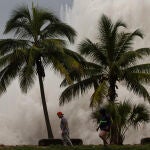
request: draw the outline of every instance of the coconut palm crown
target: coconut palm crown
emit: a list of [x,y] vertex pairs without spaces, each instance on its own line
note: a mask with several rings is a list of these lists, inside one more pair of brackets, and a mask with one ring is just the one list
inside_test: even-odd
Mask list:
[[[125,23],[119,20],[114,23],[107,16],[103,15],[100,20],[98,26],[98,36],[97,41],[93,42],[89,39],[86,39],[81,42],[79,46],[79,52],[84,56],[91,60],[91,62],[88,62],[84,70],[84,75],[78,76],[75,74],[71,74],[73,81],[74,79],[74,84],[69,85],[65,78],[60,86],[68,86],[62,93],[60,97],[60,104],[65,104],[63,103],[68,102],[77,95],[85,93],[88,89],[94,88],[94,92],[91,98],[91,106],[99,103],[96,102],[102,103],[103,99],[107,99],[111,102],[115,101],[117,96],[116,89],[118,88],[116,83],[123,81],[127,88],[129,90],[140,96],[144,97],[144,99],[150,101],[150,96],[147,90],[144,85],[149,84],[150,80],[150,64],[143,64],[137,63],[138,60],[150,55],[150,48],[142,48],[134,50],[133,46],[133,42],[136,37],[144,38],[142,32],[138,29],[131,33],[130,32],[126,32],[122,29],[127,27]],[[118,29],[123,28],[120,30]]]
[[53,139],[53,135],[50,126],[46,104],[43,83],[43,78],[45,75],[44,69],[49,65],[54,71],[58,72],[62,75],[66,76],[66,77],[70,83],[71,81],[68,74],[68,70],[76,70],[80,69],[79,61],[82,59],[77,53],[70,50],[66,48],[67,38],[73,44],[76,33],[74,29],[68,25],[60,21],[53,13],[48,10],[32,5],[32,9],[30,9],[26,6],[19,7],[12,11],[12,13],[9,19],[6,24],[4,34],[10,33],[14,34],[14,38],[4,39],[0,39],[0,93],[5,92],[7,88],[13,80],[17,77],[19,78],[20,87],[22,91],[26,93],[32,86],[34,84],[36,75],[38,75],[40,86],[42,102],[46,121],[48,132],[48,137]]

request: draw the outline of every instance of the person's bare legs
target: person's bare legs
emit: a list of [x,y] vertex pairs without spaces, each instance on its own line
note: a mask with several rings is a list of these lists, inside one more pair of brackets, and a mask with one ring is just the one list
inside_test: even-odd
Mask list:
[[99,136],[103,141],[105,147],[107,144],[108,144],[106,138],[108,132],[103,130],[102,130],[99,135]]

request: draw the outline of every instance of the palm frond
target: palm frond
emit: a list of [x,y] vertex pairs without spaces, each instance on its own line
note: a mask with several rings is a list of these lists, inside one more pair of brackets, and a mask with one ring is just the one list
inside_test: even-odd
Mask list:
[[35,79],[35,71],[34,66],[30,65],[31,64],[26,64],[21,70],[19,73],[20,87],[22,91],[22,92],[27,93],[27,91],[31,88],[34,83]]
[[[87,78],[92,78],[93,74],[95,76],[99,76],[99,80],[101,80],[105,78],[106,80],[106,75],[104,71],[103,73],[103,67],[94,63],[88,62],[83,62],[81,68],[82,66],[82,70],[80,71],[74,70],[70,72],[69,71],[69,75],[71,79],[73,82],[77,82]],[[66,79],[65,79],[61,82],[60,87],[63,87],[68,85],[70,84],[68,84]]]
[[119,58],[120,59],[121,54],[122,55],[130,49],[131,51],[131,45],[129,44],[124,44],[126,40],[129,35],[129,33],[121,32],[117,33],[117,37],[116,35],[117,39],[116,37],[115,51],[116,54],[115,57],[116,62]]
[[6,54],[6,55],[0,57],[0,68],[2,68],[8,65],[9,64],[13,63],[17,63],[19,61],[23,63],[27,60],[25,60],[26,51],[25,53],[24,49],[17,49],[15,50],[14,51],[14,52]]
[[13,22],[12,29],[11,31],[15,34],[13,35],[19,39],[28,39],[31,40],[29,39],[33,40],[34,38],[34,31],[33,31],[31,26],[28,22],[27,24],[24,20],[19,21],[21,20],[17,21],[14,23]]
[[107,53],[109,57],[109,61],[115,61],[116,55],[116,44],[118,40],[118,30],[121,26],[122,27],[126,28],[126,24],[120,20],[119,20],[113,25],[112,30],[110,35],[109,46],[107,49]]
[[102,81],[104,82],[100,83],[98,87],[93,94],[92,93],[91,100],[90,107],[94,107],[98,106],[103,102],[104,98],[106,98],[107,93],[108,89],[108,87],[106,83],[106,81]]
[[13,51],[17,49],[25,49],[29,47],[29,41],[25,40],[21,40],[11,39],[1,39],[0,42],[0,55],[4,55]]
[[141,123],[149,122],[150,120],[150,113],[147,107],[143,104],[137,104],[139,105],[134,105],[133,108],[132,112],[130,116],[129,121],[132,122],[132,123],[134,126],[135,127],[139,126]]
[[43,55],[47,56],[45,55],[52,55],[52,52],[56,52],[54,53],[59,52],[63,52],[64,50],[64,48],[66,45],[65,41],[60,39],[47,39],[43,40],[40,44],[41,44],[41,47],[43,47],[43,53],[42,51]]
[[[77,82],[81,80],[82,74],[83,73],[75,70],[73,70],[73,71],[69,73],[69,76],[72,81],[72,82],[76,82],[77,80]],[[68,79],[64,78],[60,85],[60,87],[65,87],[70,85],[67,80]]]
[[137,53],[143,56],[146,56],[150,55],[150,48],[141,48],[139,49],[138,49],[134,52],[138,52]]
[[116,31],[113,35],[112,33],[114,25],[113,24],[111,20],[111,19],[104,15],[103,14],[99,22],[99,26],[98,28],[99,32],[99,36],[98,39],[99,37],[101,48],[102,46],[104,50],[105,49],[107,56],[108,61],[111,62],[114,60],[115,43],[116,39],[116,33],[115,35]]
[[122,125],[128,124],[128,119],[132,110],[132,105],[130,101],[129,100],[125,100],[124,102],[118,104],[117,106],[117,110],[120,115],[121,115],[119,124],[121,125],[119,126],[124,126]]
[[72,51],[68,49],[64,48],[64,53],[73,58],[83,65],[84,65],[86,61],[81,55],[76,52]]
[[24,58],[25,60],[25,62],[23,66],[19,72],[19,75],[20,87],[22,91],[22,92],[27,93],[27,91],[31,88],[34,83],[35,79],[35,75],[36,71],[35,67],[36,61],[39,55],[41,49],[38,48],[33,46],[33,48],[32,46],[29,50],[28,48],[26,54],[22,59]]
[[25,18],[23,17],[16,20],[14,20],[12,21],[11,19],[7,22],[6,29],[4,33],[6,33],[11,32],[15,34],[13,35],[20,39],[27,38],[29,39],[34,38],[34,30],[32,28],[32,24]]
[[51,64],[53,69],[55,69],[53,70],[60,73],[60,75],[65,76],[66,79],[69,84],[73,83],[72,82],[71,78],[70,78],[68,70],[66,66],[64,66],[64,63],[60,60],[55,58],[58,58],[53,56],[51,57],[50,57],[47,59],[49,64]]
[[141,65],[137,65],[127,68],[126,71],[128,72],[141,73],[150,73],[150,64],[139,64]]
[[108,46],[110,43],[109,44],[110,40],[110,36],[112,31],[113,26],[112,22],[106,15],[102,15],[102,16],[99,21],[98,27],[99,33],[99,38],[106,48],[108,48]]
[[126,67],[130,65],[134,65],[137,59],[137,58],[141,58],[141,55],[137,53],[134,51],[129,51],[127,52],[122,54],[117,62],[118,65],[122,67]]
[[123,53],[125,49],[126,51],[125,47],[132,49],[131,45],[134,43],[132,43],[134,38],[137,37],[143,38],[143,36],[142,32],[138,29],[136,30],[132,33],[128,33],[124,34],[126,39],[124,41],[122,44],[122,46],[121,44],[119,48],[121,53],[123,50]]
[[74,41],[74,39],[76,35],[76,31],[71,27],[68,25],[64,23],[59,22],[59,23],[50,24],[45,28],[41,31],[41,36],[46,38],[51,37],[64,37],[68,38],[68,39],[72,44]]
[[143,97],[144,99],[149,101],[150,103],[150,96],[147,90],[143,85],[138,82],[140,81],[137,81],[137,80],[126,77],[126,81],[127,87],[130,91],[132,91],[136,94]]
[[6,91],[6,89],[10,84],[13,79],[15,79],[16,76],[17,78],[18,72],[20,69],[20,64],[18,63],[12,63],[10,64],[9,64],[4,68],[0,71],[0,94],[1,94]]
[[32,9],[32,13],[31,11],[32,15],[32,20],[36,19],[37,17],[38,21],[45,23],[43,22],[48,21],[51,23],[59,23],[60,21],[56,15],[52,12],[47,9],[44,8],[44,9],[38,6],[34,6],[33,4]]
[[[32,6],[32,11],[30,12],[28,8],[29,7],[23,6],[20,7],[12,11],[12,15],[6,25],[6,27],[4,33],[7,34],[5,33],[16,31],[16,36],[19,32],[21,38],[21,32],[23,37],[25,37],[25,35],[23,36],[23,33],[26,34],[24,33],[31,35],[32,32],[34,38],[34,35],[39,33],[43,25],[47,22],[54,23],[59,22],[59,19],[51,12],[47,10],[37,7]],[[25,31],[22,33],[23,32],[20,31]]]
[[116,34],[120,26],[121,27],[127,28],[127,26],[122,20],[118,20],[115,24],[112,30],[112,34]]
[[130,73],[130,76],[135,80],[143,84],[149,84],[150,82],[150,73]]
[[82,55],[86,56],[90,56],[94,62],[100,62],[105,65],[107,64],[107,60],[105,56],[99,48],[97,44],[93,43],[88,39],[84,40],[84,41],[80,43],[79,47],[79,51],[81,54]]
[[63,104],[71,101],[73,97],[77,96],[81,94],[81,95],[87,91],[87,90],[91,89],[92,86],[93,88],[94,81],[95,81],[99,78],[97,77],[93,77],[93,80],[90,78],[83,80],[71,85],[64,90],[61,95],[59,99],[60,103],[60,105],[64,105]]
[[31,18],[29,10],[27,6],[20,6],[22,7],[17,7],[17,8],[13,10],[11,14],[12,14],[9,19],[10,20],[6,23],[6,27],[4,33],[5,34],[13,30],[14,30],[14,25],[12,24],[16,24],[16,21],[22,19],[25,21],[31,21]]

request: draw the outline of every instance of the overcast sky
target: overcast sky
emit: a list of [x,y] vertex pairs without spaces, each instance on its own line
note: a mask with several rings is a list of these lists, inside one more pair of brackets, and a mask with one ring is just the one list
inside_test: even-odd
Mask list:
[[5,23],[6,25],[6,22],[9,18],[10,14],[11,16],[11,11],[17,7],[19,5],[26,4],[31,6],[33,1],[36,5],[38,2],[38,5],[51,10],[58,16],[60,16],[60,10],[61,6],[69,5],[67,6],[71,7],[72,5],[73,0],[0,0],[0,37],[3,37],[2,32],[3,34]]

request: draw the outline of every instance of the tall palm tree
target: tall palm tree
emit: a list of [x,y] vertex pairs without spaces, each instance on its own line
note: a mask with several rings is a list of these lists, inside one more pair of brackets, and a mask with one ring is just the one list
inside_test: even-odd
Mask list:
[[[112,123],[111,128],[110,136],[109,136],[111,143],[113,139],[113,143],[116,144],[120,144],[122,145],[125,138],[125,135],[126,133],[130,127],[135,127],[133,128],[138,129],[138,126],[139,128],[141,124],[148,123],[150,120],[150,113],[147,107],[143,104],[133,104],[128,101],[125,101],[118,104],[113,105],[110,103],[104,106],[109,114],[111,114]],[[97,121],[98,124],[100,120],[100,118],[99,109],[95,108],[97,109],[92,112],[92,118]]]
[[80,43],[79,48],[79,52],[93,62],[87,62],[84,66],[84,73],[80,75],[72,74],[70,72],[70,77],[74,80],[73,84],[69,85],[66,79],[64,79],[61,85],[67,87],[62,93],[60,97],[60,104],[64,104],[65,102],[69,102],[74,96],[85,93],[85,92],[93,87],[95,91],[91,97],[91,106],[98,104],[97,101],[99,101],[99,105],[103,100],[103,99],[107,99],[111,102],[115,102],[117,95],[116,90],[117,86],[117,82],[125,81],[124,82],[127,88],[132,91],[136,94],[140,96],[144,97],[144,99],[150,101],[150,96],[147,90],[142,84],[148,84],[150,81],[150,64],[140,64],[136,62],[140,59],[143,59],[144,56],[150,55],[150,48],[142,48],[134,50],[133,46],[133,41],[135,37],[143,38],[143,35],[140,30],[136,30],[132,33],[126,32],[123,29],[119,30],[120,27],[125,28],[126,24],[120,20],[115,23],[112,22],[111,19],[104,15],[100,19],[98,26],[98,36],[97,41],[93,42],[89,39],[86,39]]
[[44,90],[43,82],[43,78],[46,76],[44,71],[47,66],[49,66],[56,71],[60,72],[61,75],[65,75],[69,83],[71,81],[68,74],[68,70],[79,70],[80,68],[79,62],[82,58],[76,53],[66,48],[66,39],[68,39],[71,43],[74,42],[74,38],[76,35],[76,31],[68,25],[60,21],[53,13],[49,11],[33,5],[31,10],[26,6],[22,6],[12,11],[11,16],[7,22],[6,27],[4,32],[5,34],[10,33],[14,33],[14,38],[10,39],[1,39],[0,42],[0,93],[5,92],[7,87],[11,82],[11,81],[17,77],[19,78],[21,90],[26,93],[30,88],[34,85],[36,73],[38,76],[40,86],[41,96],[45,118],[47,129],[48,134],[48,138],[53,138],[53,134],[51,128],[47,109]]

